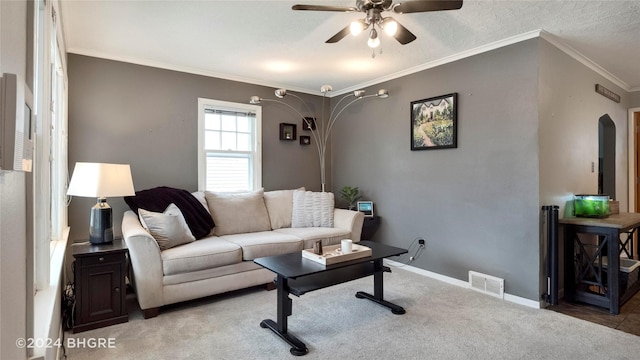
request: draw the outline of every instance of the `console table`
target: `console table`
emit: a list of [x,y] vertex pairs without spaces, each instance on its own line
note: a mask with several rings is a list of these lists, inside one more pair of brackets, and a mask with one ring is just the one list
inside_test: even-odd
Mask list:
[[[634,235],[640,226],[640,213],[622,213],[611,215],[604,219],[571,217],[558,220],[564,229],[564,242],[565,298],[570,301],[579,301],[608,308],[611,314],[618,314],[621,305],[635,294],[640,288],[640,280],[626,289],[621,289],[619,281],[620,261],[619,254],[625,252],[629,258],[637,258],[637,249],[634,249],[633,242]],[[593,243],[583,242],[577,234],[598,235],[598,241]],[[607,269],[603,270],[602,257],[607,256]]]

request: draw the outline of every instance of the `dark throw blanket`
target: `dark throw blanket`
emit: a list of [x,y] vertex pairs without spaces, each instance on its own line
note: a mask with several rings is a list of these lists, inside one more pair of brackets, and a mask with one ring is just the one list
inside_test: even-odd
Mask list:
[[138,207],[153,212],[163,212],[172,202],[179,208],[183,215],[187,224],[193,235],[197,239],[207,236],[215,225],[211,216],[201,203],[191,193],[186,190],[172,188],[163,186],[141,191],[137,191],[135,196],[130,196],[124,197],[125,201],[134,212],[138,213]]

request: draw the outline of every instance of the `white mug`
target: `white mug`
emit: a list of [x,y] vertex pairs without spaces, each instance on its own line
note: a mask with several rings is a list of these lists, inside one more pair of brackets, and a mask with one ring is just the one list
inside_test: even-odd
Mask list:
[[341,240],[341,251],[343,254],[347,254],[352,252],[352,240],[348,239],[344,239],[346,240]]

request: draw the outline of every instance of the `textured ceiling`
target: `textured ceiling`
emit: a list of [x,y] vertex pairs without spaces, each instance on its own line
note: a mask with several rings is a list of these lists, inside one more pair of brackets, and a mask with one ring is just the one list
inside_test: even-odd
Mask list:
[[357,37],[348,36],[336,44],[325,44],[326,40],[354,20],[365,17],[362,13],[291,11],[292,4],[313,4],[355,6],[355,0],[343,1],[310,0],[290,1],[263,1],[111,0],[60,0],[67,52],[125,61],[278,87],[282,86],[316,94],[322,84],[331,84],[338,93],[436,63],[497,43],[508,43],[510,38],[517,40],[536,35],[535,30],[542,30],[595,63],[625,90],[640,90],[640,1],[475,1],[465,0],[461,10],[393,15],[394,18],[417,36],[417,41],[402,46],[392,38],[381,34],[382,52],[373,58],[364,33]]

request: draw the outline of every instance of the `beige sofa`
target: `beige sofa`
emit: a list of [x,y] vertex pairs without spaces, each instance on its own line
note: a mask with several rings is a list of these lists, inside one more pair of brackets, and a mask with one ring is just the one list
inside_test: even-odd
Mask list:
[[[261,191],[239,194],[228,194],[203,192],[193,193],[212,216],[216,226],[209,236],[162,250],[152,231],[144,228],[139,217],[132,211],[125,212],[122,224],[122,232],[129,251],[132,273],[132,284],[145,318],[156,316],[161,306],[244,288],[273,282],[275,274],[255,264],[252,260],[259,257],[277,255],[312,248],[315,241],[322,240],[323,245],[338,244],[343,238],[359,241],[364,217],[360,212],[333,208],[333,193],[314,193],[297,190],[285,190],[265,192]],[[324,211],[325,218],[330,212],[329,226],[312,226],[318,223],[318,211]],[[321,204],[309,204],[309,196],[319,194],[332,201]]]

